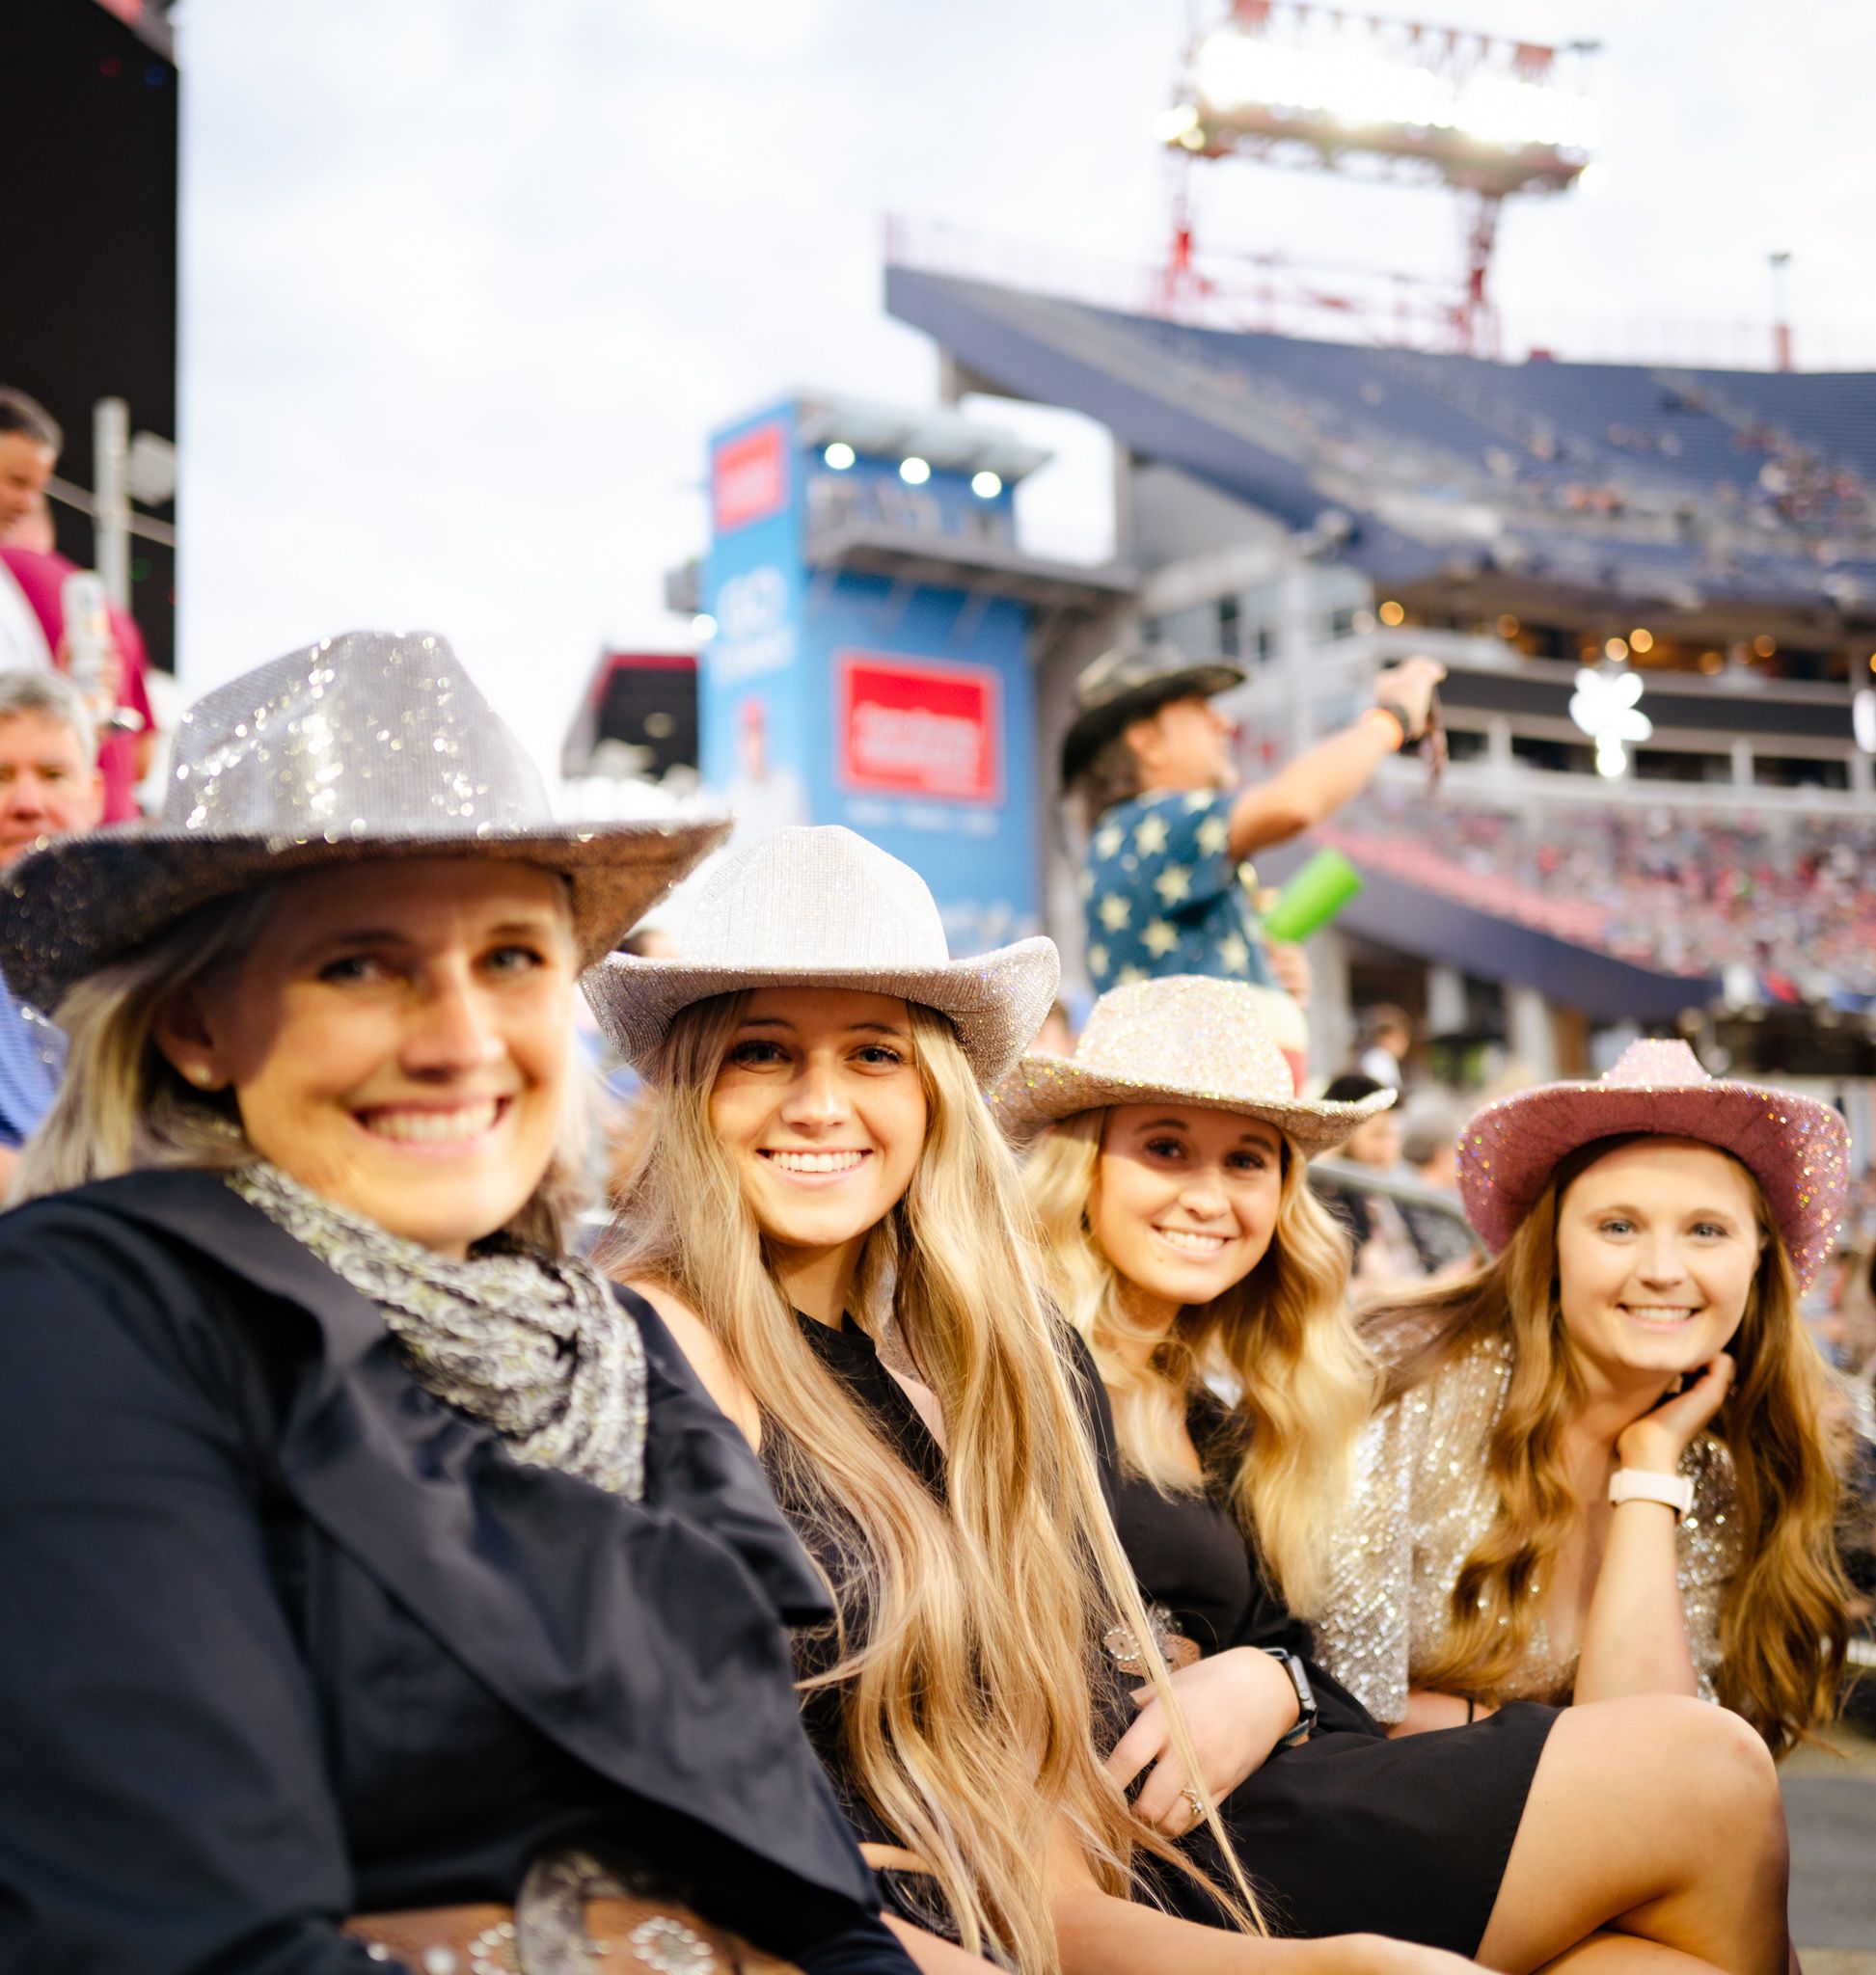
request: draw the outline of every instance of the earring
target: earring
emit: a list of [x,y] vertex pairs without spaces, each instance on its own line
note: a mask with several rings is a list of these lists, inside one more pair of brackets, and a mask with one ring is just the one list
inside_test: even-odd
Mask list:
[[191,1081],[201,1088],[207,1090],[214,1086],[217,1080],[214,1070],[206,1065],[197,1064],[189,1068],[186,1073]]

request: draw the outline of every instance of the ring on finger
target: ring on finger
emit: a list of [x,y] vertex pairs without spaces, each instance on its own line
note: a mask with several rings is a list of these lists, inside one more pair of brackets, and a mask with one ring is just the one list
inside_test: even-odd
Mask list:
[[1205,1803],[1200,1794],[1194,1787],[1186,1786],[1182,1790],[1181,1795],[1189,1808],[1191,1816],[1191,1822],[1195,1824],[1203,1819],[1205,1812]]

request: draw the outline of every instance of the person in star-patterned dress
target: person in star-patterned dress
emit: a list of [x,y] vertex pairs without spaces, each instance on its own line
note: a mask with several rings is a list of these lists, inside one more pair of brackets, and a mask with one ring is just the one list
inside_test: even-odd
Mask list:
[[1286,840],[1319,823],[1366,786],[1379,761],[1425,731],[1432,692],[1445,668],[1430,659],[1412,658],[1379,675],[1376,703],[1349,726],[1319,744],[1267,780],[1237,792],[1231,723],[1210,701],[1244,677],[1227,664],[1192,665],[1168,645],[1142,653],[1120,650],[1094,661],[1075,683],[1079,712],[1063,744],[1063,785],[1079,798],[1090,834],[1088,865],[1082,876],[1088,974],[1096,991],[1173,973],[1219,976],[1264,986],[1294,986],[1288,969],[1274,963],[1252,903],[1254,877],[1246,860],[1255,851]]

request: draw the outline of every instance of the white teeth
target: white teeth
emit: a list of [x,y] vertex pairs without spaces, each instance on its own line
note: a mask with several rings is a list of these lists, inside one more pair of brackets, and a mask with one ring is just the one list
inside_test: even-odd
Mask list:
[[449,1111],[415,1110],[383,1111],[370,1115],[366,1127],[377,1135],[404,1142],[445,1142],[474,1138],[491,1130],[500,1108],[495,1100],[490,1100]]
[[1665,1306],[1628,1305],[1623,1307],[1630,1316],[1653,1322],[1685,1321],[1697,1313],[1694,1308],[1682,1306]]
[[773,1150],[766,1155],[784,1170],[806,1174],[823,1174],[848,1171],[861,1163],[865,1153],[853,1150],[810,1152]]
[[1226,1237],[1181,1230],[1156,1229],[1161,1237],[1173,1245],[1196,1256],[1211,1257],[1219,1253],[1226,1244]]

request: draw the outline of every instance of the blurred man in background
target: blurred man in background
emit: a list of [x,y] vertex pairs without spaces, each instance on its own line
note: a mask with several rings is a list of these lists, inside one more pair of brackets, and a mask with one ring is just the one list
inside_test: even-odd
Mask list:
[[[103,783],[96,765],[95,733],[84,700],[68,680],[46,670],[0,672],[0,874],[47,837],[96,827],[103,813]],[[9,1182],[21,1146],[52,1100],[64,1067],[64,1038],[40,1013],[23,1010],[0,978],[0,1190]]]
[[1242,670],[1224,663],[1194,665],[1167,644],[1142,652],[1115,650],[1091,663],[1075,683],[1079,711],[1063,744],[1063,787],[1078,800],[1091,839],[1084,887],[1088,973],[1097,992],[1136,980],[1178,973],[1213,975],[1307,993],[1306,968],[1291,982],[1279,973],[1254,909],[1248,857],[1323,821],[1366,787],[1382,759],[1424,735],[1442,666],[1430,659],[1413,658],[1379,674],[1374,707],[1267,779],[1234,795],[1233,723],[1210,703],[1211,696],[1242,682]]
[[[0,669],[69,668],[64,596],[66,581],[81,567],[58,552],[46,492],[64,438],[57,423],[31,398],[19,391],[0,387]],[[141,632],[128,614],[113,606],[108,609],[109,667],[90,711],[99,725],[98,765],[104,787],[104,821],[123,821],[138,815],[135,788],[149,771],[155,737],[146,681],[149,665]]]

